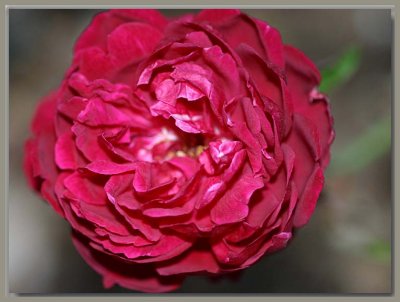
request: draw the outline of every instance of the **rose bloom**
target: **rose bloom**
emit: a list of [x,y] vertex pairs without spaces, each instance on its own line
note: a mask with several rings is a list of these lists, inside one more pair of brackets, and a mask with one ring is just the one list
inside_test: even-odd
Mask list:
[[309,221],[324,183],[323,171],[328,165],[334,133],[327,98],[317,90],[321,76],[314,64],[301,51],[282,43],[278,30],[237,10],[206,10],[169,21],[156,10],[123,9],[106,11],[97,15],[75,43],[72,62],[59,88],[44,99],[39,105],[32,123],[32,136],[26,143],[25,170],[31,186],[71,225],[74,245],[87,263],[103,277],[104,286],[108,288],[116,284],[131,289],[148,292],[164,292],[177,289],[185,277],[191,274],[221,274],[245,269],[265,255],[285,247],[295,230]]

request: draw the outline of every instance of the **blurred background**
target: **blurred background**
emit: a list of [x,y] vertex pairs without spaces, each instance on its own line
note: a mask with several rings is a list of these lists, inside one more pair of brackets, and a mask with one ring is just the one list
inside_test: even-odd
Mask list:
[[[340,294],[361,293],[391,293],[392,174],[391,147],[392,61],[392,22],[390,10],[331,9],[327,10],[309,9],[248,9],[245,13],[266,21],[280,30],[284,42],[300,49],[314,61],[323,72],[324,80],[321,89],[329,94],[335,121],[336,139],[332,148],[332,161],[326,175],[326,184],[310,223],[300,230],[286,249],[266,257],[234,279],[210,279],[198,276],[188,277],[178,293],[318,293]],[[37,195],[28,188],[22,169],[23,145],[29,134],[29,124],[39,99],[58,86],[71,61],[74,41],[99,10],[9,9],[9,124],[9,253],[9,292],[16,293],[125,293],[131,292],[117,286],[109,290],[103,289],[100,276],[83,261],[72,245],[69,226]],[[162,10],[166,16],[178,16],[195,10]]]

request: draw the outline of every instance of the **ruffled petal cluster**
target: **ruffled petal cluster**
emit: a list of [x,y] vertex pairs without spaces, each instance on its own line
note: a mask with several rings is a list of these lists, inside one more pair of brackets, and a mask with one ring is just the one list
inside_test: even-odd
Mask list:
[[110,10],[97,15],[76,42],[72,64],[59,88],[40,102],[32,123],[32,137],[26,142],[25,171],[31,185],[72,227],[74,244],[86,262],[102,276],[106,287],[116,284],[131,289],[148,292],[163,292],[177,289],[187,275],[196,273],[219,274],[243,269],[253,264],[264,255],[284,248],[292,237],[293,231],[307,223],[313,212],[324,182],[323,172],[329,163],[330,147],[334,137],[333,122],[326,96],[319,92],[320,73],[313,63],[300,51],[282,43],[278,30],[237,10],[205,10],[195,15],[188,15],[169,21],[156,10]]

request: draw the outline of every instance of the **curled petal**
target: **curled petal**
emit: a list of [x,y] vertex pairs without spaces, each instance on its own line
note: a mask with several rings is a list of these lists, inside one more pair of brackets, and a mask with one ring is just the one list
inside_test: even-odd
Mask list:
[[70,175],[64,179],[64,185],[73,196],[78,199],[86,203],[97,205],[101,205],[105,204],[106,196],[101,182],[96,179],[90,179],[77,172],[75,172]]
[[83,164],[82,160],[74,143],[74,139],[73,138],[72,133],[66,133],[58,137],[55,147],[55,161],[57,165],[60,169],[76,169]]
[[111,203],[120,205],[127,208],[131,210],[135,210],[140,209],[141,205],[139,201],[136,198],[132,186],[133,174],[125,174],[121,175],[113,175],[107,182],[104,188],[108,198]]
[[142,263],[152,262],[156,262],[162,260],[168,260],[167,253],[171,257],[173,257],[176,250],[181,253],[183,251],[187,249],[191,246],[191,243],[184,240],[178,237],[174,236],[163,236],[155,243],[147,245],[141,246],[137,246],[130,244],[117,244],[110,242],[112,241],[104,240],[102,243],[103,247],[113,253],[118,254],[123,254],[127,258],[131,260],[139,258],[147,259],[144,261],[138,260]]
[[220,225],[230,223],[238,222],[244,219],[248,214],[248,204],[251,197],[256,190],[262,188],[264,185],[261,177],[254,177],[251,172],[247,171],[241,175],[240,181],[226,191],[224,195],[218,201],[215,206],[211,211],[210,215],[212,220],[215,224]]

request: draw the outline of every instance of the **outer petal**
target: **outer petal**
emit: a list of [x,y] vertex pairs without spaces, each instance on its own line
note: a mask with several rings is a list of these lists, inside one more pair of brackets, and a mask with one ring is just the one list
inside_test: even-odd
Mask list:
[[265,47],[267,55],[267,59],[271,62],[275,64],[282,69],[284,68],[285,60],[283,54],[283,45],[279,31],[265,22],[259,20],[255,20]]
[[156,269],[159,274],[164,276],[180,274],[187,273],[197,273],[201,272],[216,273],[220,272],[221,270],[212,252],[206,249],[199,249],[193,248],[188,251],[183,255],[165,263],[165,264],[158,265]]
[[107,42],[109,55],[113,56],[117,58],[118,64],[125,65],[141,59],[152,52],[161,38],[162,34],[159,30],[149,25],[135,22],[122,24],[110,34],[108,35]]
[[32,189],[37,190],[39,190],[40,186],[40,182],[37,178],[37,174],[36,169],[34,165],[35,160],[37,156],[37,147],[34,139],[30,139],[25,142],[24,149],[24,159],[23,166],[25,174],[28,180],[28,184],[30,185]]
[[[313,63],[302,53],[298,50],[289,46],[285,46],[285,51],[286,67],[288,78],[288,83],[292,98],[294,110],[298,114],[302,115],[314,124],[316,129],[321,150],[321,156],[324,156],[328,151],[329,147],[333,141],[334,137],[333,123],[333,119],[330,112],[329,104],[325,96],[318,92],[316,88],[320,81],[320,73]],[[323,168],[325,168],[328,162],[324,162]]]
[[108,288],[116,284],[117,284],[130,289],[156,293],[159,292],[166,292],[174,290],[178,288],[182,281],[182,277],[170,278],[163,278],[156,273],[151,265],[133,264],[124,262],[115,257],[111,257],[88,246],[88,241],[74,233],[73,236],[73,243],[80,254],[89,265],[96,271],[103,276],[103,283]]
[[36,137],[27,141],[25,148],[24,169],[30,184],[33,188],[41,192],[43,196],[50,204],[54,208],[56,212],[63,216],[63,212],[60,207],[52,189],[56,181],[57,175],[57,169],[54,156],[54,147],[56,139],[54,124],[54,118],[56,99],[57,93],[52,93],[42,101],[42,102],[38,107],[31,126],[32,131]]
[[106,49],[106,38],[108,34],[112,32],[112,30],[124,22],[124,20],[120,18],[115,17],[111,12],[107,11],[99,14],[95,16],[90,24],[85,31],[81,34],[76,43],[74,49],[75,53],[83,49],[88,48],[96,46]]
[[240,10],[236,9],[205,9],[200,12],[200,13],[196,15],[195,20],[196,21],[200,21],[200,22],[204,21],[209,22],[213,24],[223,24],[227,22],[227,20],[228,20],[240,14]]
[[[182,239],[176,236],[170,235],[166,236],[162,236],[159,241],[152,244],[141,246],[136,246],[130,243],[128,244],[116,244],[110,241],[106,240],[102,242],[103,247],[108,250],[115,254],[123,254],[127,258],[136,260],[138,258],[146,259],[146,262],[156,262],[162,260],[166,260],[173,257],[187,249],[191,246],[191,242]],[[170,257],[164,257],[168,255]]]
[[260,37],[257,26],[251,18],[237,10],[207,10],[202,13],[204,14],[199,14],[199,18],[210,22],[217,30],[221,34],[223,38],[233,49],[241,43],[245,43],[255,49],[259,54],[263,54],[265,52],[263,42]]
[[52,92],[41,101],[38,106],[34,115],[33,120],[31,124],[31,130],[35,135],[39,135],[41,131],[48,131],[54,128],[54,119],[56,107],[58,92]]
[[133,21],[140,21],[151,25],[161,30],[162,30],[168,25],[168,20],[158,10],[148,9],[114,9],[110,11],[115,15],[120,16],[124,18],[127,18]]
[[116,28],[123,23],[135,21],[153,26],[162,30],[166,26],[167,22],[161,13],[156,10],[134,9],[116,9],[108,11],[99,14],[94,17],[91,23],[78,39],[74,48],[75,52],[85,48],[96,46],[106,49],[107,40],[107,36]]
[[321,168],[317,165],[314,170],[308,181],[294,213],[294,227],[300,227],[306,224],[310,218],[315,208],[317,200],[322,189],[324,182],[324,178],[323,173]]
[[302,195],[305,189],[307,182],[310,178],[315,168],[319,164],[316,160],[312,150],[307,143],[307,139],[303,136],[302,131],[295,123],[286,143],[291,148],[295,155],[293,163],[293,167],[292,176],[300,196]]

